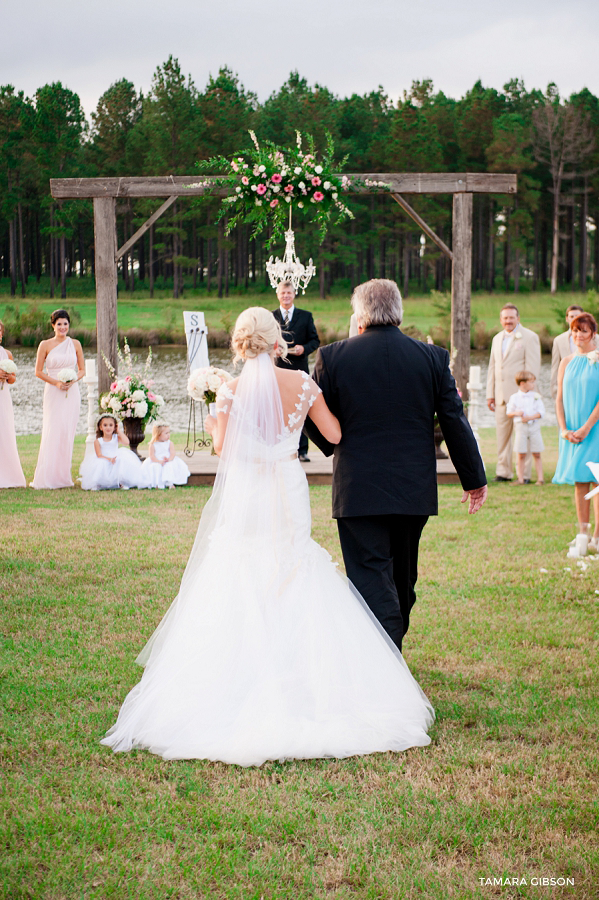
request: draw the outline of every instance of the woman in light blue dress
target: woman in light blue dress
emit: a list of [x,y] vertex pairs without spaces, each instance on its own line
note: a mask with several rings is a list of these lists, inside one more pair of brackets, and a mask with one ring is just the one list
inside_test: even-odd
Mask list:
[[[574,484],[579,531],[583,533],[587,530],[590,516],[590,500],[585,500],[585,495],[589,492],[592,479],[591,472],[587,463],[599,463],[599,352],[596,348],[597,321],[588,313],[582,313],[574,319],[571,325],[572,336],[577,348],[576,353],[562,360],[558,373],[558,392],[556,400],[556,412],[560,430],[558,463],[553,482],[559,484]],[[590,547],[595,550],[599,549],[599,494],[594,500],[595,528]]]

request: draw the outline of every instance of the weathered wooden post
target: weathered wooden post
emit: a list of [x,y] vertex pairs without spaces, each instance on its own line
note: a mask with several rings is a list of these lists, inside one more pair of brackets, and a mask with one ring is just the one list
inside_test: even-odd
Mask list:
[[472,221],[473,193],[453,193],[453,249],[451,329],[451,357],[452,371],[464,400],[468,399],[468,388],[470,357],[470,311],[471,289],[472,239]]
[[96,280],[97,352],[98,390],[100,394],[108,390],[111,382],[111,377],[102,358],[102,352],[117,369],[117,351],[117,277],[116,254],[117,250],[116,233],[116,197],[94,197],[95,274]]

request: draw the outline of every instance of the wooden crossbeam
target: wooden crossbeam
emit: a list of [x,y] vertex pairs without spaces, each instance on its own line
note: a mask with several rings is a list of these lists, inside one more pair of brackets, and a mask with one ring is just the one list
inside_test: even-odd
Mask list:
[[427,224],[401,195],[394,193],[391,196],[420,227],[441,250],[445,255],[448,258],[453,262],[453,253],[443,241]]
[[[50,180],[51,193],[54,199],[113,197],[118,198],[128,198],[214,195],[225,196],[231,193],[227,188],[215,185],[217,176],[179,176],[128,177],[116,178],[71,178]],[[383,194],[389,192],[403,194],[442,193],[477,193],[512,194],[517,192],[517,176],[512,174],[490,173],[366,173],[349,175],[348,178],[382,183],[390,187],[363,187],[358,184],[351,186],[349,193],[375,192]]]
[[126,254],[129,250],[137,241],[168,208],[178,199],[177,195],[172,195],[162,204],[126,242],[121,248],[116,251],[115,262],[118,262],[124,254]]

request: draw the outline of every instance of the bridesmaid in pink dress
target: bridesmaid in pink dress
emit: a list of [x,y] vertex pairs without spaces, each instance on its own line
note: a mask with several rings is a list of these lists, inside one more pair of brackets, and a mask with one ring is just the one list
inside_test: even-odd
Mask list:
[[[69,338],[70,317],[66,310],[60,309],[52,312],[51,321],[55,336],[40,343],[37,354],[35,375],[46,383],[44,394],[42,436],[36,469],[31,487],[53,489],[73,486],[71,468],[74,439],[80,412],[80,394],[78,382],[85,374],[83,353],[79,341]],[[62,383],[57,377],[64,368],[74,369],[77,373],[77,380],[67,384]]]
[[[26,487],[25,477],[23,473],[18,454],[15,431],[12,399],[10,389],[6,386],[15,383],[16,376],[5,373],[0,368],[0,384],[2,388],[0,392],[0,488],[7,488]],[[4,334],[4,325],[0,322],[0,360],[12,359],[12,354],[1,345]]]

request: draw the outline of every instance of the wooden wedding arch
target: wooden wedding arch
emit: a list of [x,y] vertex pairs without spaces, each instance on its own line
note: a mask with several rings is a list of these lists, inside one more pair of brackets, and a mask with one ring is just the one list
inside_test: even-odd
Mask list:
[[[470,356],[470,318],[473,193],[512,194],[517,193],[517,176],[512,174],[482,173],[372,173],[347,176],[351,179],[376,181],[389,187],[360,189],[359,180],[349,192],[389,194],[452,262],[452,295],[451,328],[452,369],[458,385],[466,399]],[[177,198],[203,195],[226,196],[229,192],[226,188],[209,185],[217,179],[203,176],[201,186],[197,186],[198,176],[159,176],[154,177],[86,178],[51,179],[50,184],[52,197],[57,200],[72,199],[94,199],[95,268],[97,305],[97,337],[98,353],[102,350],[116,367],[117,361],[117,262]],[[453,199],[452,250],[445,244],[408,203],[403,194],[452,193]],[[117,248],[116,200],[126,198],[161,198],[168,198],[121,248]],[[110,377],[104,365],[98,365],[99,393],[109,389]]]

